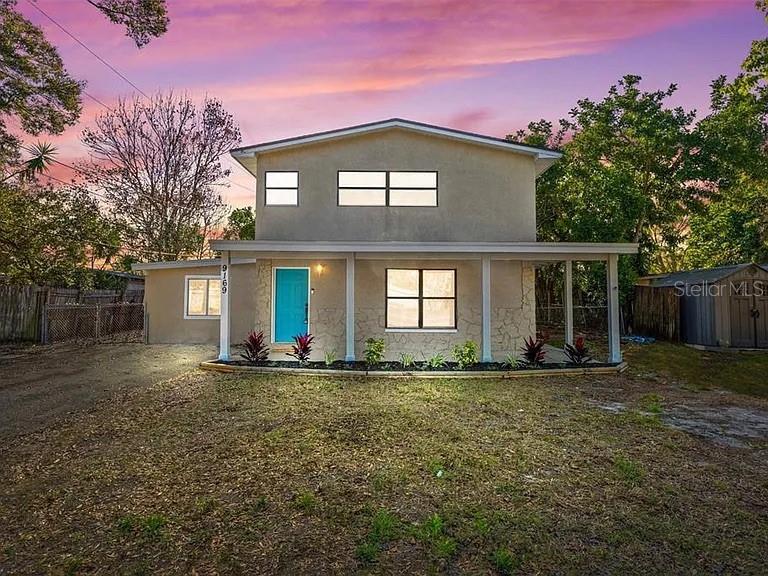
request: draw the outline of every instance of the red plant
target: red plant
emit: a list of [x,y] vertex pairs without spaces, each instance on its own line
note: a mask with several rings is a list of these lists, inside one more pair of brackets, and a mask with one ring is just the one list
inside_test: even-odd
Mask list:
[[311,345],[314,340],[314,336],[308,333],[300,334],[293,337],[294,343],[292,346],[292,352],[286,354],[295,358],[299,363],[301,365],[308,363],[311,352]]
[[584,364],[592,360],[592,358],[586,345],[586,340],[584,336],[578,336],[575,340],[574,344],[565,344],[564,351],[570,362],[579,365]]
[[264,340],[264,336],[263,331],[256,332],[251,331],[243,342],[244,352],[240,355],[250,363],[256,363],[266,361],[268,358],[270,351]]
[[534,339],[529,336],[524,341],[524,345],[521,350],[526,364],[531,367],[540,367],[543,365],[545,356],[544,346],[545,342],[543,339],[539,338]]

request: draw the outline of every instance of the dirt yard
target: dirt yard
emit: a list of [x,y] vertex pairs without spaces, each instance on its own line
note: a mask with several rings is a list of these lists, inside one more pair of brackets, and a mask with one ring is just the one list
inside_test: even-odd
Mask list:
[[[706,354],[675,345],[629,348],[630,371],[617,376],[478,380],[375,380],[205,373],[193,368],[196,358],[210,355],[204,350],[169,347],[90,348],[72,351],[37,351],[3,362],[3,389],[19,386],[17,407],[32,398],[26,413],[41,405],[53,418],[26,418],[0,447],[0,574],[338,574],[342,573],[637,574],[765,573],[765,552],[768,548],[768,434],[762,423],[768,416],[768,356]],[[56,409],[68,392],[58,373],[87,400]],[[45,395],[47,381],[59,399],[40,404],[34,395]]]
[[201,361],[215,357],[216,349],[208,346],[179,346],[169,345],[147,346],[140,344],[88,345],[63,344],[51,346],[0,346],[0,440],[51,425],[61,417],[87,410],[100,400],[187,372],[192,369]]

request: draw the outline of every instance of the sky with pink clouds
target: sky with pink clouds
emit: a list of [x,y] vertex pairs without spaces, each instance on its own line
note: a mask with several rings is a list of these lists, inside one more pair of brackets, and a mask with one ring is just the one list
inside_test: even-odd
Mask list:
[[[673,103],[706,112],[710,81],[720,74],[735,75],[753,40],[765,36],[766,24],[750,0],[520,0],[506,2],[442,0],[401,1],[323,0],[168,0],[169,32],[140,50],[84,0],[37,0],[36,4],[147,93],[172,89],[198,99],[206,95],[220,99],[237,120],[246,144],[393,117],[409,119],[502,136],[542,117],[554,121],[566,115],[580,97],[601,98],[618,78],[628,73],[642,75],[645,89],[658,89],[674,82],[680,86]],[[43,27],[74,77],[87,81],[86,91],[108,105],[134,90],[28,4],[29,0],[19,0],[18,7],[29,19]],[[81,122],[54,139],[62,160],[70,162],[86,154],[79,142],[80,131],[104,108],[85,97]],[[252,193],[236,184],[223,192],[226,201],[238,207],[252,202]],[[232,180],[252,190],[253,179],[235,166]]]

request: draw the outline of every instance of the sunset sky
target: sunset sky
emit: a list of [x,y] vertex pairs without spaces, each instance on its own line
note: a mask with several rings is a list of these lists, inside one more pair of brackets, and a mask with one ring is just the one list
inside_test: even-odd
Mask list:
[[[38,5],[145,92],[173,90],[198,98],[206,94],[220,99],[239,123],[245,144],[382,119],[398,117],[502,136],[542,117],[554,121],[566,115],[580,97],[600,98],[625,73],[642,75],[645,89],[661,88],[675,81],[680,87],[674,103],[706,112],[710,81],[720,74],[735,75],[753,40],[765,36],[766,26],[751,0],[520,0],[512,2],[437,0],[404,1],[276,0],[255,1],[217,0],[169,0],[170,31],[141,50],[84,0],[38,0]],[[29,19],[43,27],[74,77],[87,81],[86,91],[108,105],[134,90],[28,4],[28,0],[19,0],[18,7]],[[85,155],[79,140],[80,132],[103,107],[84,97],[81,123],[55,139],[62,160],[71,161]],[[223,193],[226,201],[237,206],[252,203],[253,180],[239,168],[233,168],[234,185]]]

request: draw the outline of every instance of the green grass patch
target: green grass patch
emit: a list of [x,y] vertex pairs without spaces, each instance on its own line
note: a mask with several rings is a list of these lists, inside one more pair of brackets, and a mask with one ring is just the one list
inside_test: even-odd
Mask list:
[[614,468],[620,478],[631,485],[636,485],[644,478],[644,472],[639,463],[633,461],[623,455],[619,455],[614,458],[613,463]]
[[318,501],[314,493],[304,489],[295,495],[293,501],[293,506],[306,514],[310,514],[314,513],[318,505]]
[[722,388],[744,394],[763,397],[768,397],[768,378],[764,378],[768,370],[768,353],[754,352],[714,351],[702,351],[683,345],[659,341],[649,345],[628,345],[625,349],[625,358],[629,365],[628,374],[643,377],[656,376],[677,381],[692,389],[709,389]]
[[455,554],[457,547],[457,543],[455,539],[446,534],[445,522],[439,514],[435,513],[430,516],[416,528],[416,534],[418,538],[428,545],[430,553],[437,559],[447,559]]
[[640,405],[642,410],[651,414],[658,415],[662,413],[662,399],[660,395],[654,393],[643,395],[643,397],[640,400]]
[[117,531],[124,536],[134,533],[138,533],[150,539],[162,537],[163,533],[163,529],[168,524],[168,520],[164,516],[155,514],[144,516],[128,515],[118,518],[116,525]]
[[394,514],[385,509],[380,509],[374,515],[372,519],[369,532],[363,542],[358,545],[356,549],[356,557],[363,563],[371,564],[377,561],[384,545],[393,540],[399,537],[401,529],[401,522]]
[[508,549],[503,547],[494,549],[490,556],[490,562],[497,573],[503,576],[511,576],[517,572],[521,563],[519,558]]

